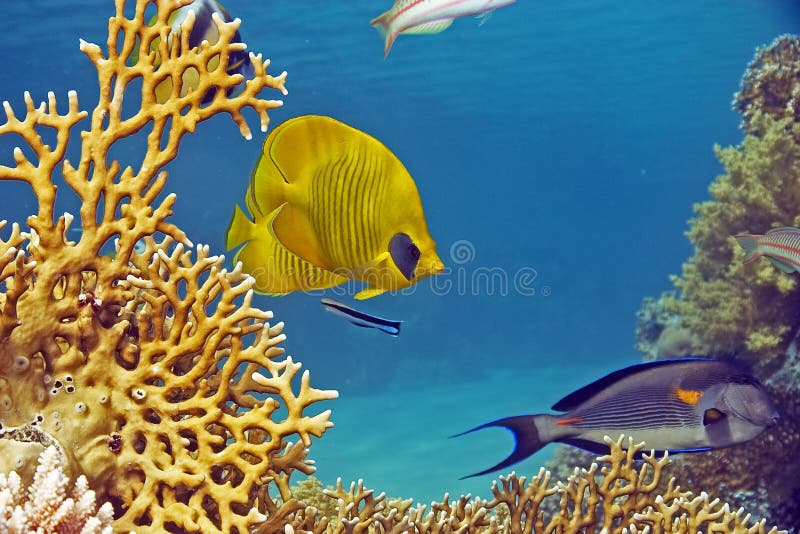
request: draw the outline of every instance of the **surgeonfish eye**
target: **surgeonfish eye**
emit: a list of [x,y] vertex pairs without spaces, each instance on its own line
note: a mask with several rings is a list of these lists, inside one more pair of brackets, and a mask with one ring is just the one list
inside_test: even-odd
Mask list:
[[741,383],[730,383],[724,389],[720,399],[724,406],[723,411],[734,415],[760,426],[772,426],[777,420],[777,413],[765,390],[756,383],[745,384]]

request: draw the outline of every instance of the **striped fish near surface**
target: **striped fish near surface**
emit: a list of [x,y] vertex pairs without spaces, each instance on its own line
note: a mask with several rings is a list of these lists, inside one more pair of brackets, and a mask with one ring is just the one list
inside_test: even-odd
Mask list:
[[343,303],[333,299],[323,298],[320,301],[327,311],[345,318],[353,324],[360,327],[377,329],[386,333],[392,336],[398,336],[400,333],[400,329],[402,321],[391,320],[365,313],[348,306]]
[[489,422],[456,435],[461,435],[490,427],[505,427],[513,433],[516,447],[508,457],[496,465],[467,476],[477,476],[502,469],[526,458],[551,442],[564,443],[605,455],[609,449],[603,437],[624,434],[630,436],[637,442],[644,441],[647,448],[662,452],[695,452],[724,447],[748,441],[778,421],[778,414],[762,386],[751,376],[732,363],[706,358],[685,358],[670,360],[659,360],[631,366],[614,372],[568,395],[552,406],[553,410],[566,412],[560,415],[543,414],[514,416]]
[[792,227],[780,227],[771,229],[762,235],[741,234],[734,236],[738,243],[746,252],[744,264],[753,262],[762,256],[767,258],[774,266],[786,273],[800,272],[800,229]]
[[428,231],[419,194],[414,181],[398,158],[378,140],[361,131],[329,117],[307,115],[288,120],[274,129],[266,139],[246,193],[245,202],[253,221],[237,205],[225,238],[228,250],[244,243],[233,262],[242,261],[244,271],[255,277],[254,289],[258,292],[275,295],[301,290],[323,289],[354,280],[362,281],[369,286],[355,295],[356,299],[369,298],[387,291],[400,290],[444,269]]
[[394,41],[399,34],[433,34],[442,32],[450,26],[455,18],[474,15],[487,16],[496,9],[510,5],[517,0],[396,0],[391,8],[371,21],[370,24],[377,29],[385,41],[384,58],[388,55]]

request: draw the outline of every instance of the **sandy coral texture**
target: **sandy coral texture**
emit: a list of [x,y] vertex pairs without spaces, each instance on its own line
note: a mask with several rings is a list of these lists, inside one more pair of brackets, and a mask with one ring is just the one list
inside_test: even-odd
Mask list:
[[[177,197],[163,194],[168,180],[163,167],[177,156],[180,139],[210,117],[227,111],[246,138],[252,137],[242,111],[251,107],[266,131],[269,110],[282,103],[257,97],[264,88],[284,92],[285,73],[275,78],[265,73],[269,62],[251,54],[255,75],[241,91],[228,93],[243,77],[226,73],[229,51],[245,47],[231,42],[239,23],[215,19],[220,38],[190,50],[187,41],[193,18],[189,16],[182,31],[170,34],[166,19],[172,10],[189,2],[166,0],[129,2],[117,0],[105,48],[82,41],[79,47],[97,69],[100,99],[90,114],[81,110],[74,91],[60,107],[53,92],[41,104],[25,93],[21,108],[5,102],[0,134],[24,142],[0,160],[0,179],[29,183],[39,206],[24,225],[3,223],[0,252],[0,428],[5,469],[28,470],[45,447],[55,445],[63,452],[65,473],[73,479],[82,473],[101,500],[114,503],[116,530],[214,532],[273,531],[293,505],[288,492],[290,473],[313,471],[305,455],[312,436],[319,436],[330,426],[328,410],[307,414],[310,405],[337,396],[335,391],[316,390],[298,364],[281,354],[282,324],[271,324],[272,313],[251,307],[251,277],[223,268],[224,258],[192,244],[179,228],[167,221]],[[140,162],[109,161],[108,152],[123,138],[146,135],[147,145]],[[74,193],[81,200],[78,214],[55,214],[57,187]],[[191,68],[200,72],[200,87],[181,96],[182,73]],[[156,102],[153,88],[170,76],[175,90],[167,103]],[[79,135],[81,157],[76,163],[63,159],[69,138]],[[116,241],[114,258],[100,252]],[[210,103],[201,103],[208,90],[216,90]]]

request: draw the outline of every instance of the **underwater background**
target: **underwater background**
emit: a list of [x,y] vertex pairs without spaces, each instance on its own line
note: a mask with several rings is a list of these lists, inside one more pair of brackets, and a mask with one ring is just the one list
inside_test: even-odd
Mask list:
[[[271,74],[289,71],[284,107],[270,113],[272,127],[291,117],[312,113],[332,116],[378,137],[404,162],[420,189],[428,226],[449,271],[398,295],[384,295],[357,305],[361,310],[405,321],[399,338],[353,327],[321,308],[318,294],[295,294],[279,298],[261,296],[254,302],[287,323],[285,349],[310,370],[317,387],[339,389],[340,399],[327,403],[336,426],[310,448],[323,484],[362,478],[370,488],[423,502],[441,498],[445,491],[487,496],[492,476],[458,479],[503,459],[512,447],[509,433],[494,429],[451,440],[448,436],[505,415],[542,412],[567,393],[612,370],[641,361],[634,348],[636,317],[643,298],[672,288],[668,278],[692,252],[684,233],[694,203],[708,198],[707,186],[722,169],[711,147],[741,142],[740,117],[729,105],[755,49],[783,33],[800,33],[800,6],[793,0],[518,2],[493,14],[488,20],[460,19],[439,36],[400,36],[385,60],[382,41],[367,22],[391,6],[388,2],[227,1],[225,6],[243,21],[240,31],[248,47],[272,59]],[[111,0],[7,2],[0,43],[3,55],[0,97],[17,105],[26,89],[40,102],[52,88],[59,99],[75,89],[84,109],[92,105],[97,94],[94,66],[77,50],[76,34],[91,42],[103,42],[105,30],[97,21],[114,13]],[[223,253],[225,232],[234,204],[241,203],[265,134],[245,143],[228,117],[219,117],[182,143],[181,157],[170,165],[169,190],[179,195],[172,220],[192,239]],[[34,198],[26,184],[0,183],[2,218],[19,221],[35,210]],[[534,473],[553,452],[551,447],[514,467],[519,472]],[[124,164],[143,148],[134,139],[111,154]],[[331,289],[325,294],[351,303],[350,294]],[[77,206],[62,198],[58,211],[75,211]]]

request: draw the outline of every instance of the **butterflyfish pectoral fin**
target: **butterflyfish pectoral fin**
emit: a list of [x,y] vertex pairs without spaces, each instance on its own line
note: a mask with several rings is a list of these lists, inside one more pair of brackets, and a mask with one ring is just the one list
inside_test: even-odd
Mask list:
[[252,238],[239,250],[234,258],[234,262],[242,261],[243,270],[252,276],[255,281],[253,288],[257,292],[270,295],[285,294],[294,291],[308,291],[332,287],[347,282],[347,278],[319,267],[299,257],[281,243],[272,227],[273,221],[280,213],[283,206],[279,206],[268,217],[256,220],[257,230]]
[[277,239],[287,248],[301,258],[321,268],[329,270],[334,269],[325,258],[321,255],[319,241],[311,223],[303,210],[290,203],[285,203],[272,221],[272,230]]

